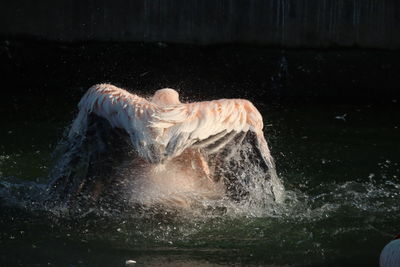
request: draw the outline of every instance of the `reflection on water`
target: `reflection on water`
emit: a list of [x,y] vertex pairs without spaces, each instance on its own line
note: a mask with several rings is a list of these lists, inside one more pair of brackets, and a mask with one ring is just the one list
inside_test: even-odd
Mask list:
[[74,215],[61,207],[46,209],[40,202],[48,169],[50,165],[50,154],[67,122],[51,123],[6,123],[1,133],[2,149],[0,160],[1,181],[0,188],[0,201],[2,212],[0,218],[0,248],[3,252],[0,256],[0,261],[6,265],[115,266],[124,266],[126,260],[133,259],[140,265],[234,265],[326,265],[377,265],[379,252],[387,241],[399,231],[400,213],[400,160],[398,143],[400,114],[399,108],[393,105],[382,107],[357,106],[268,108],[262,112],[267,124],[265,131],[277,164],[278,171],[287,189],[285,202],[256,210],[255,206],[221,203],[200,207],[196,212],[169,210],[152,208],[126,212],[101,209],[95,209]]

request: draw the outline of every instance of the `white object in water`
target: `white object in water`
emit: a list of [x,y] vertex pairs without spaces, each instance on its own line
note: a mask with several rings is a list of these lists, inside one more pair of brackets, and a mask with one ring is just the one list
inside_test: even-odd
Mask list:
[[126,263],[126,265],[131,265],[136,264],[136,261],[132,260],[127,260]]
[[400,265],[400,235],[398,235],[395,240],[393,240],[386,245],[383,249],[380,255],[380,266],[383,267],[399,267]]
[[343,115],[336,116],[335,119],[346,121],[346,118],[347,114],[343,114]]
[[133,145],[141,157],[148,161],[157,163],[166,158],[172,158],[178,156],[187,148],[193,146],[202,147],[223,139],[225,137],[234,137],[233,133],[237,134],[250,131],[256,134],[258,146],[263,153],[266,161],[270,162],[269,149],[263,134],[263,122],[261,114],[250,101],[242,99],[225,99],[210,101],[187,103],[180,103],[178,92],[169,88],[158,90],[150,101],[109,84],[100,84],[90,88],[79,103],[79,113],[71,128],[69,135],[71,137],[84,131],[87,121],[87,116],[91,113],[107,119],[113,127],[124,129],[130,136]]

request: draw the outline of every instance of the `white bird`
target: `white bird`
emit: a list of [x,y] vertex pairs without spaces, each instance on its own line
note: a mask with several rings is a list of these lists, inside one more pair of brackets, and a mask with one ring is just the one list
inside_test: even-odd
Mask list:
[[88,114],[93,113],[108,120],[112,127],[124,129],[129,134],[132,144],[141,157],[150,162],[158,163],[163,160],[179,156],[185,149],[193,146],[198,147],[204,147],[225,137],[233,140],[234,134],[251,131],[256,134],[258,148],[263,152],[262,156],[268,166],[273,166],[272,160],[270,156],[268,146],[263,134],[263,123],[261,114],[250,101],[242,99],[225,99],[184,104],[180,102],[178,93],[174,90],[169,88],[158,90],[150,101],[109,84],[101,84],[91,87],[81,100],[79,104],[79,113],[70,130],[69,137],[79,134],[86,129]]
[[397,235],[394,240],[393,240],[386,245],[383,249],[380,255],[380,266],[383,267],[396,267],[400,266],[400,235]]
[[174,89],[167,88],[156,91],[153,97],[149,100],[109,84],[101,84],[90,87],[79,103],[79,114],[73,123],[67,138],[72,140],[77,136],[85,135],[88,128],[89,115],[93,114],[106,119],[112,127],[121,129],[128,134],[133,147],[139,157],[151,164],[158,164],[184,157],[192,157],[196,163],[193,169],[199,168],[207,177],[212,175],[210,168],[207,163],[206,156],[218,153],[229,144],[234,142],[239,146],[248,133],[254,134],[254,148],[265,166],[271,180],[277,186],[272,189],[276,199],[282,198],[283,187],[276,173],[275,166],[263,133],[263,120],[261,114],[250,101],[243,99],[223,99],[210,101],[186,103],[180,103],[179,94]]

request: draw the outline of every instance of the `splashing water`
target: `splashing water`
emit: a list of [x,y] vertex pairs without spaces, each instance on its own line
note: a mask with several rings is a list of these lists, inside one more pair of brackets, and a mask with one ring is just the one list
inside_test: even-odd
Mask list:
[[[187,259],[194,264],[204,261],[218,262],[220,257],[224,258],[224,264],[232,264],[239,261],[251,263],[255,260],[263,262],[293,264],[300,261],[304,263],[314,264],[340,258],[348,249],[341,240],[350,238],[359,246],[364,246],[365,238],[392,237],[388,230],[391,226],[391,221],[399,220],[400,182],[372,180],[362,182],[322,183],[309,188],[306,192],[297,190],[287,190],[285,199],[282,203],[270,202],[262,186],[255,180],[247,186],[253,190],[251,195],[245,197],[245,201],[237,202],[228,197],[212,199],[197,198],[191,209],[172,209],[172,205],[162,206],[143,206],[139,209],[130,210],[94,208],[80,212],[74,212],[62,205],[48,206],[45,201],[47,193],[46,186],[27,182],[14,183],[4,182],[0,183],[0,192],[3,214],[0,224],[7,229],[7,236],[3,235],[3,241],[7,238],[6,244],[22,238],[20,232],[24,232],[25,238],[36,239],[32,245],[42,247],[47,242],[57,242],[60,238],[67,243],[67,250],[74,250],[77,240],[86,251],[86,244],[97,244],[128,251],[124,257],[133,257],[139,263],[157,264],[164,256],[176,262]],[[167,178],[166,183],[159,187],[159,180],[155,181],[156,187],[145,187],[154,194],[166,191],[165,195],[178,188],[168,186],[168,172],[174,169],[155,170],[157,176],[153,179]],[[79,258],[71,257],[71,263],[81,260],[88,263],[102,265],[115,264],[108,259],[107,263],[95,262],[82,254]],[[155,201],[148,195],[133,194],[128,195],[137,197],[128,199],[130,204],[140,201]],[[51,230],[46,232],[45,237],[37,238],[32,231],[33,226],[39,234],[43,227],[47,229],[50,224]],[[155,258],[148,254],[137,250],[142,247],[158,251]],[[183,260],[178,254],[170,255],[168,251],[177,249],[184,252]],[[15,208],[28,214],[16,215]],[[91,248],[95,254],[102,254],[100,250]],[[192,196],[184,186],[179,193],[186,192]],[[11,224],[11,218],[23,218]],[[228,255],[237,250],[238,254],[233,257]],[[45,259],[55,263],[58,258]],[[160,251],[159,247],[165,247],[165,252]],[[180,179],[179,174],[171,179]],[[379,243],[374,246],[379,251]],[[206,252],[211,246],[212,252]],[[131,189],[138,190],[138,186]]]
[[[185,152],[172,160],[159,164],[149,164],[136,155],[129,144],[130,140],[126,134],[112,127],[106,120],[93,116],[87,128],[82,130],[87,135],[79,135],[62,140],[57,150],[58,157],[56,165],[51,173],[52,180],[49,187],[50,195],[49,199],[53,201],[58,199],[62,203],[74,207],[76,202],[89,201],[90,208],[97,202],[114,208],[119,205],[131,207],[156,205],[181,209],[207,208],[230,209],[242,214],[262,215],[267,211],[273,213],[277,203],[282,202],[284,198],[284,190],[273,166],[266,167],[254,149],[254,136],[247,134],[238,146],[235,139],[218,153],[210,155],[205,154],[206,158],[208,174],[200,167],[203,160],[196,157],[198,152]],[[82,210],[87,209],[78,203]],[[272,163],[272,157],[267,155]]]
[[[176,209],[171,206],[144,205],[136,206],[138,202],[156,201],[146,196],[157,196],[157,192],[167,195],[177,191],[183,194],[194,195],[187,189],[193,186],[184,174],[168,177],[178,166],[166,166],[150,172],[155,180],[153,186],[142,184],[150,193],[140,195],[137,185],[141,180],[125,179],[124,194],[120,195],[128,204],[122,208],[107,205],[86,207],[80,211],[74,211],[59,203],[49,203],[46,185],[13,177],[5,167],[11,159],[17,162],[31,159],[26,157],[14,157],[4,151],[1,161],[3,175],[0,184],[1,226],[0,246],[7,258],[0,255],[0,261],[6,265],[12,265],[18,258],[23,263],[59,264],[85,266],[123,266],[125,260],[133,259],[139,264],[158,264],[168,261],[175,263],[233,265],[271,264],[280,265],[374,265],[382,248],[393,236],[398,228],[400,195],[399,164],[395,154],[389,154],[391,135],[385,138],[379,135],[372,140],[366,138],[363,144],[360,137],[362,124],[354,125],[358,115],[347,110],[336,110],[327,114],[313,113],[313,121],[320,115],[327,119],[327,124],[335,123],[334,133],[325,142],[324,133],[330,129],[320,121],[321,128],[303,130],[286,114],[279,113],[279,117],[283,116],[296,134],[289,135],[290,130],[283,129],[276,143],[289,146],[276,146],[272,140],[274,154],[278,159],[278,169],[285,172],[279,176],[285,181],[285,198],[280,204],[271,200],[269,184],[244,146],[238,157],[222,171],[221,181],[230,178],[231,172],[240,177],[235,185],[242,201],[238,201],[229,193],[213,198],[196,198],[189,209]],[[137,177],[134,169],[130,168],[131,161],[122,161],[118,159],[114,171],[115,177]],[[352,158],[357,159],[368,154],[368,167],[354,164],[355,168],[346,164],[345,159]],[[345,124],[333,119],[335,114],[351,114],[352,120]],[[187,180],[180,188],[172,187],[171,183],[182,178]],[[252,162],[246,173],[238,167]],[[34,154],[47,160],[45,149],[41,148],[42,154]],[[297,155],[303,155],[300,164],[296,163]],[[349,177],[342,177],[343,169]],[[296,112],[293,117],[297,119],[300,113]],[[124,151],[123,156],[127,156],[130,151]],[[275,128],[283,127],[275,122]],[[285,157],[276,152],[281,150]],[[375,109],[371,114],[379,114]],[[294,156],[287,151],[294,151]],[[42,162],[36,159],[32,162]]]

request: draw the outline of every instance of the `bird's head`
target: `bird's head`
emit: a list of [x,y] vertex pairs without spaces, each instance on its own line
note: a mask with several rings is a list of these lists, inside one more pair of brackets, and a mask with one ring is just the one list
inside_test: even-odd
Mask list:
[[178,104],[182,103],[179,100],[179,96],[178,92],[173,89],[168,88],[164,88],[164,89],[157,90],[152,98],[152,102],[160,106],[164,106]]

